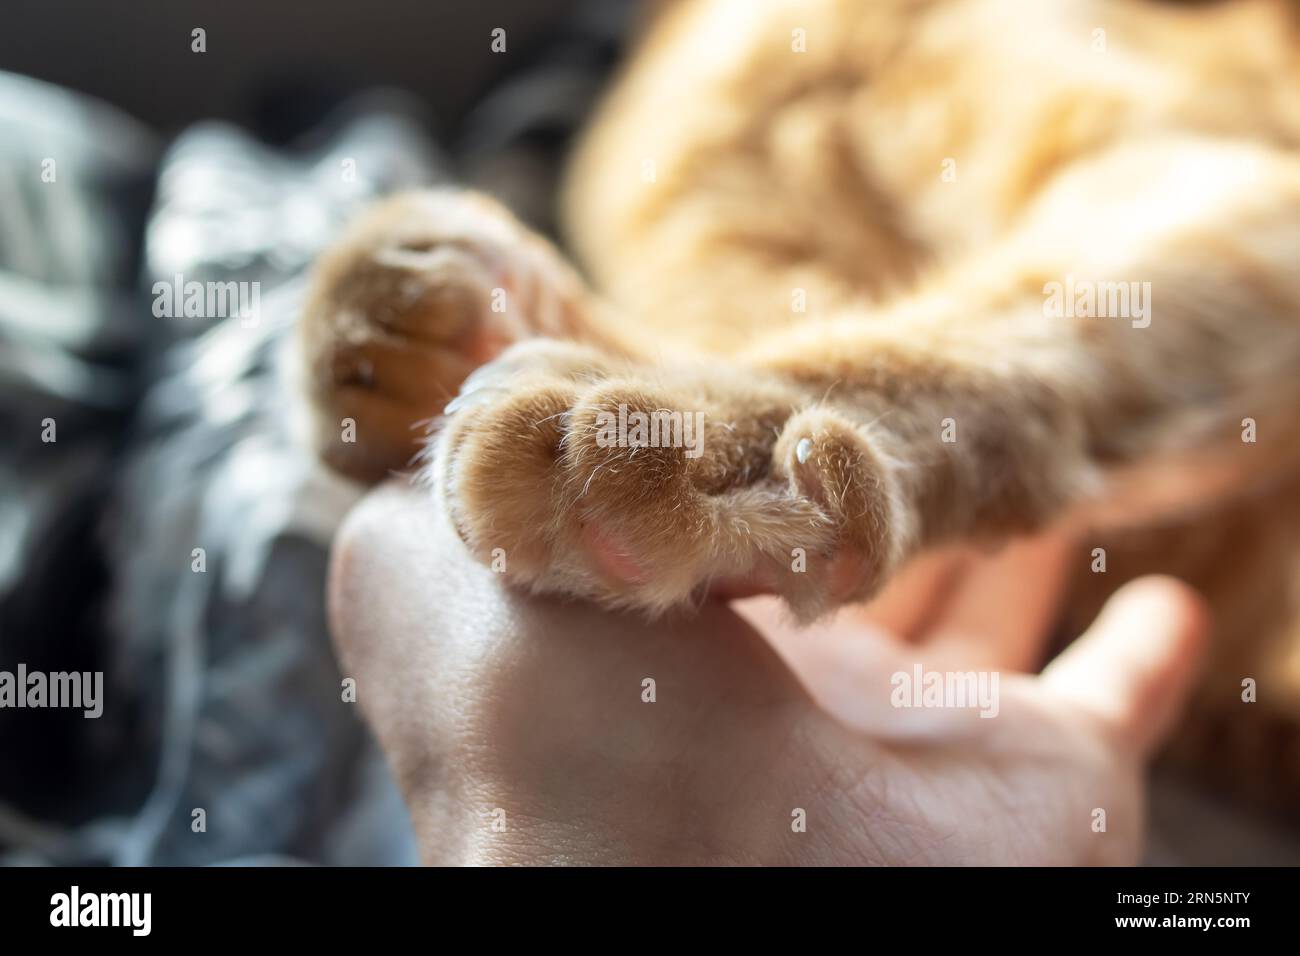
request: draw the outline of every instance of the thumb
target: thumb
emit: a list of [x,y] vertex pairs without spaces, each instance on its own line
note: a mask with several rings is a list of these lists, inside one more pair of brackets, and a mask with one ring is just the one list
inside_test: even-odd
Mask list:
[[1042,680],[1052,698],[1068,700],[1098,719],[1121,745],[1141,758],[1147,755],[1166,737],[1185,702],[1202,659],[1209,627],[1209,612],[1202,598],[1187,585],[1171,577],[1149,576],[1130,582],[1114,594],[1089,630],[1043,671]]

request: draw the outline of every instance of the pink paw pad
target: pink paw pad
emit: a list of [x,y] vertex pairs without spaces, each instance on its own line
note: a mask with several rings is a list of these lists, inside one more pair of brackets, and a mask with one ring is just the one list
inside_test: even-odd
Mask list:
[[625,542],[591,524],[586,524],[582,531],[582,540],[591,555],[598,569],[604,574],[626,584],[648,584],[653,578],[652,571],[634,557],[634,549]]

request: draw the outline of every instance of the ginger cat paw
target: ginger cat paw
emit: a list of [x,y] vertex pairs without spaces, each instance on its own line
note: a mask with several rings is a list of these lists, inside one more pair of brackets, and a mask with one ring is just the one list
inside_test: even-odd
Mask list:
[[359,480],[374,481],[409,464],[421,447],[423,423],[438,415],[468,374],[512,342],[533,335],[581,336],[586,317],[586,289],[551,246],[521,225],[499,203],[478,194],[447,190],[398,195],[370,209],[318,263],[299,328],[302,365],[311,415],[311,437],[319,455],[333,467]]
[[869,595],[896,562],[899,540],[889,472],[860,429],[838,411],[809,404],[806,394],[779,381],[715,366],[651,368],[617,360],[584,346],[540,340],[520,343],[469,377],[455,402],[429,468],[459,531],[475,555],[514,582],[538,591],[588,597],[609,605],[657,613],[702,598],[711,588],[774,591],[784,595],[797,615],[808,619],[837,604]]

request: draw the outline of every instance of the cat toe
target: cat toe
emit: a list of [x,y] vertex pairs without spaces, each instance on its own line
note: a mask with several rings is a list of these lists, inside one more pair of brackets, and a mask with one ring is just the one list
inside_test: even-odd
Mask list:
[[814,408],[800,412],[787,422],[773,453],[773,474],[788,483],[793,495],[811,500],[823,510],[836,530],[829,560],[824,564],[825,592],[837,602],[871,595],[887,572],[896,563],[903,536],[898,526],[896,496],[889,464],[858,425],[832,409]]

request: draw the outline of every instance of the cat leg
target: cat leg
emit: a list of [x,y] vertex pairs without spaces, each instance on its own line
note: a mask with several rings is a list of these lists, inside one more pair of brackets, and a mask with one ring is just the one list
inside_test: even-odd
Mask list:
[[535,336],[555,336],[607,343],[596,316],[597,307],[584,286],[551,245],[525,228],[499,204],[484,196],[463,191],[443,190],[398,195],[372,207],[323,255],[317,265],[297,331],[303,391],[307,400],[310,436],[317,453],[334,468],[366,483],[408,466],[423,445],[426,422],[440,413],[468,374],[512,342]]
[[892,484],[902,504],[895,531],[906,536],[905,552],[951,539],[997,539],[1040,528],[1072,507],[1119,495],[1157,509],[1164,488],[1145,488],[1159,475],[1173,508],[1300,467],[1300,272],[1294,266],[1300,242],[1300,159],[1256,146],[1173,138],[1128,144],[1079,166],[1049,189],[1016,230],[997,246],[950,269],[931,285],[868,318],[855,316],[794,328],[758,343],[741,359],[751,368],[811,387],[835,388],[830,402],[852,410],[879,459],[894,463]]
[[[1292,259],[1300,243],[1300,169],[1293,158],[1242,146],[1174,142],[1139,145],[1096,160],[1057,185],[1013,235],[888,306],[802,324],[764,336],[733,361],[647,363],[519,347],[472,379],[432,469],[470,546],[483,558],[499,553],[515,579],[538,590],[582,594],[616,605],[660,610],[688,600],[710,583],[738,574],[782,592],[803,617],[869,594],[904,560],[925,546],[954,539],[998,540],[1038,528],[1105,489],[1108,474],[1117,467],[1208,449],[1258,471],[1280,468],[1295,444],[1295,409],[1300,406],[1300,283]],[[602,431],[601,423],[629,412],[703,415],[702,447],[651,445]],[[1093,307],[1054,308],[1053,283],[1094,290]],[[1250,417],[1270,445],[1243,446],[1240,422]],[[1132,192],[1115,193],[1115,181],[1141,194],[1146,209],[1133,209]],[[1102,283],[1126,283],[1124,299]]]

